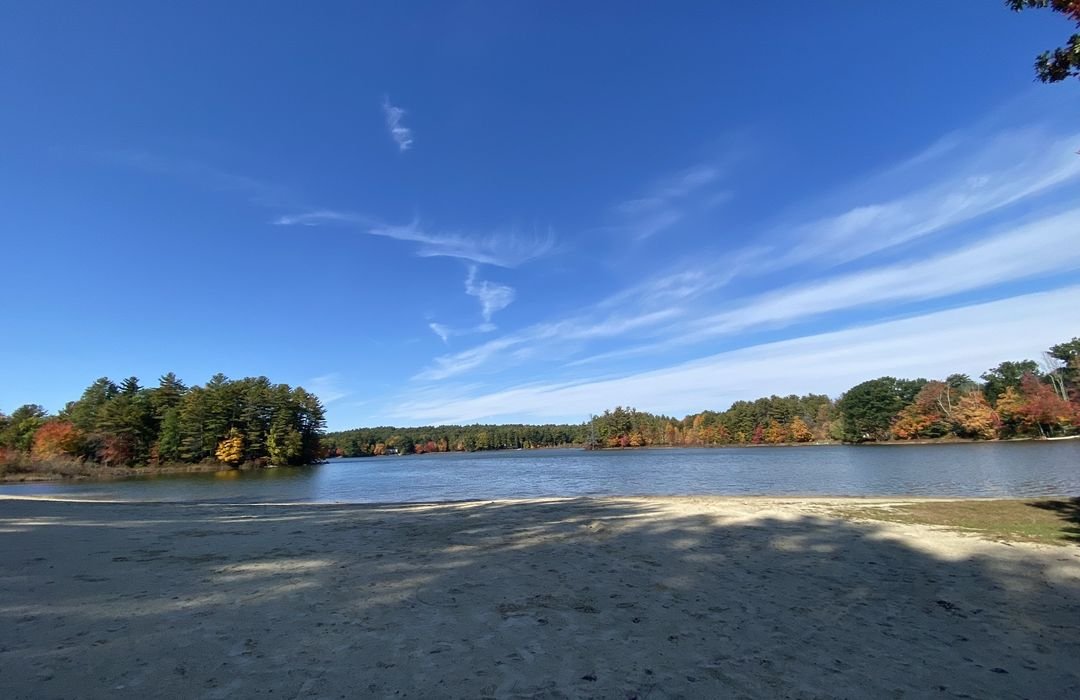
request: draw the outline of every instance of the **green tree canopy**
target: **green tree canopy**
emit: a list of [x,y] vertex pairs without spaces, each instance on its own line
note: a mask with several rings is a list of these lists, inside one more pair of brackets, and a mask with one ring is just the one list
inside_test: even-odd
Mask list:
[[[1080,30],[1067,39],[1066,44],[1051,51],[1045,51],[1036,58],[1035,68],[1038,79],[1046,83],[1059,82],[1071,76],[1080,77]],[[1062,14],[1080,29],[1080,0],[1006,0],[1006,5],[1017,12],[1027,9],[1049,9]]]
[[984,382],[984,392],[988,401],[994,405],[1007,388],[1019,389],[1024,375],[1029,374],[1037,377],[1041,375],[1040,368],[1034,360],[1022,360],[1020,361],[1006,361],[1001,363],[996,367],[988,370],[981,375]]
[[848,390],[838,402],[838,408],[842,417],[844,439],[851,442],[861,442],[871,440],[884,440],[889,438],[891,425],[898,414],[906,405],[912,402],[917,391],[911,393],[916,382],[886,376],[861,383]]

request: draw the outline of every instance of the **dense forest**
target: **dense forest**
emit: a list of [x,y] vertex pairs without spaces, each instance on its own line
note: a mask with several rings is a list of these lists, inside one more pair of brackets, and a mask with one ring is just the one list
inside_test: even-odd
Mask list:
[[405,428],[383,427],[358,429],[328,434],[323,440],[330,456],[354,456],[547,447],[573,445],[597,448],[777,444],[844,441],[849,442],[954,438],[983,440],[1004,438],[1065,436],[1080,430],[1080,338],[1051,347],[1040,363],[1032,360],[1004,362],[980,375],[981,382],[957,373],[942,380],[881,378],[866,381],[848,390],[836,402],[825,395],[777,396],[736,402],[724,411],[707,410],[681,419],[617,407],[578,425],[484,425]]
[[419,427],[406,428],[384,427],[362,428],[327,434],[323,440],[330,456],[376,456],[388,454],[402,454],[509,449],[582,445],[587,434],[584,425],[534,425],[512,424],[508,425],[486,425]]
[[219,373],[203,386],[188,387],[172,373],[162,376],[155,388],[142,387],[134,376],[117,384],[107,378],[98,379],[86,389],[77,401],[70,402],[58,414],[51,416],[39,405],[24,405],[8,416],[0,414],[0,466],[64,459],[110,466],[141,466],[215,461],[226,465],[296,465],[317,462],[324,453],[320,441],[325,428],[324,410],[318,398],[305,390],[271,382],[264,377],[230,380]]

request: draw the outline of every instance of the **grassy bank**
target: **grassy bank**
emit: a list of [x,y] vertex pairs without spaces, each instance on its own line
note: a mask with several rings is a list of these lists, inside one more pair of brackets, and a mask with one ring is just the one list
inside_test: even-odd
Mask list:
[[944,527],[998,541],[1018,541],[1057,545],[1080,544],[1080,498],[1011,500],[970,500],[926,501],[905,503],[861,504],[854,506],[839,506],[834,510],[836,514],[849,519],[881,521]]
[[[204,473],[235,470],[236,468],[216,462],[195,464],[175,463],[147,466],[130,467],[124,466],[109,466],[76,460],[64,459],[34,460],[24,455],[0,463],[0,482],[23,482],[120,479],[141,476],[150,476],[189,473]],[[247,466],[238,469],[252,469],[261,467]]]

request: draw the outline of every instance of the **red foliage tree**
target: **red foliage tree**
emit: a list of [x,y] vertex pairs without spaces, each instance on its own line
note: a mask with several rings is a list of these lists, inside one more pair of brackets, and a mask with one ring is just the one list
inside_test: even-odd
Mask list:
[[1055,428],[1064,429],[1073,424],[1076,413],[1075,407],[1060,397],[1051,386],[1040,382],[1038,378],[1027,373],[1022,379],[1019,392],[1009,386],[1002,394],[998,401],[997,409],[1003,420],[1015,430],[1027,432],[1037,432],[1042,435],[1052,434]]
[[1036,377],[1028,374],[1021,380],[1021,392],[1025,402],[1023,409],[1028,423],[1036,425],[1041,431],[1052,432],[1054,428],[1065,428],[1070,424],[1074,411],[1073,406],[1057,394],[1052,387],[1039,381]]

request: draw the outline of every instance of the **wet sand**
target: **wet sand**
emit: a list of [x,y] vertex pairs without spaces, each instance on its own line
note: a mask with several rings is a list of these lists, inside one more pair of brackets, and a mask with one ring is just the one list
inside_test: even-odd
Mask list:
[[1080,697],[1080,547],[1000,543],[922,526],[844,520],[831,516],[833,499],[705,498],[608,498],[422,505],[223,505],[127,504],[0,500],[0,698],[597,697],[601,698],[832,697]]

